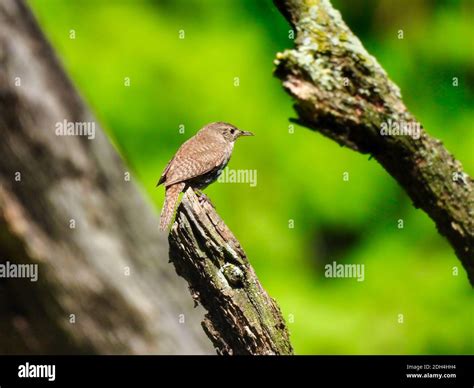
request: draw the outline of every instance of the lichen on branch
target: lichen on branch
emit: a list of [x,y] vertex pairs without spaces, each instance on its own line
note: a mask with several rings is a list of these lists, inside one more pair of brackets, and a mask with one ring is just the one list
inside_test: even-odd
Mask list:
[[[293,121],[319,132],[340,144],[362,153],[370,153],[405,190],[412,200],[415,207],[423,209],[434,221],[440,233],[448,239],[467,272],[470,281],[474,286],[474,187],[472,179],[463,170],[461,163],[453,157],[440,141],[430,136],[404,105],[399,88],[391,81],[382,67],[365,49],[360,41],[345,24],[339,12],[333,8],[329,0],[274,0],[276,5],[287,19],[296,33],[295,47],[277,54],[275,74],[282,82],[283,86],[295,100],[295,109],[299,117]],[[396,126],[397,131],[383,131],[384,127]],[[405,134],[400,128],[406,129]]]
[[289,334],[279,307],[263,288],[238,241],[217,213],[206,197],[196,195],[192,189],[188,188],[178,209],[176,218],[169,236],[170,249],[169,254],[178,274],[188,282],[192,295],[196,302],[201,303],[208,312],[202,324],[205,331],[219,354],[292,354],[293,350],[289,340]]

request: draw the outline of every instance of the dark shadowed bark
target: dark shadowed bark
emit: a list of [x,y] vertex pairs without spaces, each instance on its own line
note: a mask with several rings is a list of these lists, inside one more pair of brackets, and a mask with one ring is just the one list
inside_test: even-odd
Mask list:
[[[342,145],[359,152],[371,154],[404,189],[410,197],[415,207],[422,209],[434,220],[440,234],[447,238],[467,272],[470,281],[474,286],[474,187],[472,179],[463,170],[462,166],[438,139],[431,137],[404,105],[399,89],[389,78],[375,58],[368,54],[357,37],[352,33],[343,21],[339,12],[333,8],[328,0],[273,0],[296,32],[295,48],[277,54],[275,75],[282,80],[284,88],[295,98],[295,109],[298,115],[297,123],[319,132]],[[389,122],[421,129],[418,136],[383,135],[381,131]]]
[[167,261],[167,241],[158,231],[158,220],[152,207],[129,178],[127,169],[97,124],[94,140],[79,136],[56,136],[55,124],[62,121],[96,123],[68,79],[23,1],[1,0],[0,8],[0,264],[38,264],[39,278],[36,283],[25,279],[0,279],[0,353],[75,353],[126,354],[149,353],[206,353],[213,350],[199,326],[202,311],[194,310],[183,281],[178,278]]

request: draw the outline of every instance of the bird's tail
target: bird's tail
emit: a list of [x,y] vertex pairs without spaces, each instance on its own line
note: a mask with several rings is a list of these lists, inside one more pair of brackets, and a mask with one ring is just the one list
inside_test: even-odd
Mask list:
[[177,183],[166,188],[165,200],[160,217],[160,230],[165,231],[170,223],[173,216],[176,205],[179,195],[184,188],[186,183]]

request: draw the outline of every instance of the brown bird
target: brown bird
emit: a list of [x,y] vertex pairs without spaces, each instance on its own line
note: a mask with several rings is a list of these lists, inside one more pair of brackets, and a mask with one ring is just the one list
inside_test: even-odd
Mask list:
[[228,123],[222,122],[215,122],[207,125],[201,129],[191,138],[182,145],[166,167],[159,180],[157,186],[163,183],[166,190],[165,199],[160,218],[160,229],[165,230],[170,224],[180,193],[189,187],[200,190],[206,187],[217,179],[230,160],[235,141],[241,136],[254,136],[251,132],[243,131]]

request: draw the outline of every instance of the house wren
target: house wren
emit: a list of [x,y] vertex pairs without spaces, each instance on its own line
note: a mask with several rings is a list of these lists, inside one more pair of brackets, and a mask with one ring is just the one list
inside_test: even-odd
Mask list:
[[253,136],[251,132],[243,131],[230,124],[223,122],[215,122],[207,125],[198,131],[195,136],[186,141],[179,149],[166,167],[159,180],[157,186],[164,183],[166,191],[165,199],[160,218],[160,229],[165,230],[170,224],[180,193],[189,187],[200,190],[206,187],[217,179],[230,160],[235,141],[241,136]]

